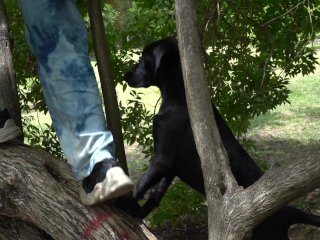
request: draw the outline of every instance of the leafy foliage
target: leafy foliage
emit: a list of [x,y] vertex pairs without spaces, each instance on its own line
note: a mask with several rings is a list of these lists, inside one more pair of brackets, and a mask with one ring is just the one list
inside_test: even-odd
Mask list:
[[152,116],[149,111],[146,110],[145,104],[140,101],[141,99],[140,94],[134,91],[129,92],[136,100],[129,100],[126,106],[123,106],[121,102],[119,106],[121,111],[122,117],[122,126],[125,130],[123,134],[124,139],[131,145],[136,142],[140,145],[145,147],[144,148],[143,152],[146,157],[150,157],[153,148],[152,129],[151,122],[152,124]]
[[[308,4],[306,2],[290,1],[234,1],[230,4],[225,3],[221,6],[219,18],[205,20],[207,28],[202,29],[204,45],[212,50],[207,55],[207,67],[213,99],[232,127],[238,134],[245,132],[249,125],[250,119],[261,114],[265,114],[268,110],[273,109],[280,104],[288,102],[289,91],[287,87],[289,78],[301,73],[305,75],[314,71],[316,62],[315,51],[306,45],[312,40],[319,28],[312,22],[318,19],[320,14],[317,1],[313,1]],[[209,6],[207,12],[217,11],[216,5]]]
[[[317,20],[320,16],[319,1],[300,2],[296,1],[242,1],[222,2],[218,10],[215,0],[197,1],[200,31],[203,42],[208,83],[211,90],[212,99],[231,127],[238,136],[246,132],[253,117],[263,114],[281,104],[289,102],[288,96],[290,92],[287,87],[289,78],[301,74],[308,74],[314,71],[317,62],[314,49],[308,45],[314,38],[320,27]],[[112,47],[115,70],[115,79],[121,84],[123,74],[133,62],[133,55],[140,53],[141,46],[154,40],[175,34],[174,10],[172,1],[167,0],[155,1],[144,1],[132,0],[132,6],[128,11],[128,22],[121,32],[117,31],[117,15],[113,13],[113,18],[108,17],[111,11],[105,11],[105,18],[107,22],[106,30]],[[129,131],[130,124],[139,113],[146,114],[141,108],[121,109],[125,115],[124,132]],[[132,135],[125,137],[130,143],[139,140],[134,136],[146,136],[148,124],[143,125],[139,124],[140,134]],[[144,147],[148,149],[149,144],[141,143]]]

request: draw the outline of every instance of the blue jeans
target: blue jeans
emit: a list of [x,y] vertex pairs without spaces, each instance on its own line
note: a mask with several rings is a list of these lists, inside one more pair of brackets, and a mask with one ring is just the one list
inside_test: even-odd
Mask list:
[[116,161],[115,156],[115,148],[113,138],[111,132],[107,129],[102,104],[93,70],[90,61],[88,53],[87,32],[84,22],[75,5],[76,0],[20,0],[19,2],[25,23],[26,38],[31,48],[37,59],[39,77],[47,105],[58,137],[62,148],[73,171],[76,178],[80,180],[89,175],[96,163],[105,160]]

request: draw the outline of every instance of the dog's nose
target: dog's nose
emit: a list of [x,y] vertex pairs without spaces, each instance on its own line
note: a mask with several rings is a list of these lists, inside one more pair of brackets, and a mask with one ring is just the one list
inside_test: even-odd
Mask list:
[[134,76],[134,72],[131,70],[130,70],[124,74],[124,80],[130,87],[134,87],[135,86],[134,81],[135,83]]
[[126,82],[130,81],[130,80],[132,77],[132,71],[131,70],[127,72],[124,74],[124,79]]

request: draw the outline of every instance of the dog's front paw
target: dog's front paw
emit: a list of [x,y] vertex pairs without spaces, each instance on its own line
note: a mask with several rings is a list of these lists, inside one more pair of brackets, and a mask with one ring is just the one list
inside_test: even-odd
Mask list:
[[118,198],[113,201],[114,205],[118,208],[130,215],[138,218],[143,219],[142,215],[143,216],[145,215],[143,209],[134,198],[130,195],[126,195]]
[[135,201],[139,201],[139,200],[143,199],[144,195],[144,194],[143,192],[138,189],[140,188],[134,187],[133,194],[133,199],[135,199]]

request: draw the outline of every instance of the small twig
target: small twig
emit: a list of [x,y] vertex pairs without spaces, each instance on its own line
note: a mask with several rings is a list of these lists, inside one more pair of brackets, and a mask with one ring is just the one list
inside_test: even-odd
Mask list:
[[219,25],[220,19],[220,1],[218,0],[216,2],[217,17],[216,25]]
[[44,132],[40,122],[39,113],[40,112],[36,111],[37,119],[39,126],[41,130],[42,135],[43,133]]
[[288,14],[296,8],[298,7],[306,1],[303,1],[299,3],[290,9],[286,12],[266,22],[261,25],[262,27],[278,19],[283,17],[284,16]]
[[270,52],[268,59],[265,61],[263,71],[264,69],[263,75],[260,86],[261,89],[263,86],[263,85],[265,78],[267,70],[268,69],[266,69],[269,62],[273,54],[273,52],[275,48],[274,45]]

